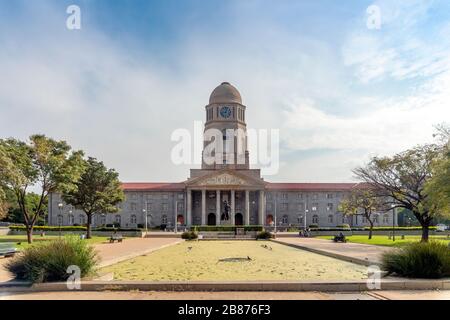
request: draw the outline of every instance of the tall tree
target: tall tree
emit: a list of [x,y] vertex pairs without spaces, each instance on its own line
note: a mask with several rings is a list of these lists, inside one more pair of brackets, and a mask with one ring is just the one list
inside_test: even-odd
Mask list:
[[63,193],[62,198],[66,203],[72,205],[77,209],[84,211],[87,216],[87,238],[91,238],[91,228],[93,215],[103,213],[113,213],[118,212],[117,204],[124,200],[124,194],[118,177],[118,173],[113,169],[107,169],[103,163],[94,158],[90,158],[86,161],[85,170],[76,184],[76,188]]
[[6,194],[2,188],[0,188],[0,221],[4,220],[7,217],[9,210],[10,205],[9,204],[7,201],[6,196]]
[[437,204],[442,211],[450,214],[450,127],[443,124],[437,127],[437,132],[435,135],[438,139],[439,144],[441,148],[441,151],[438,157],[434,160],[432,167],[433,174],[431,179],[427,182],[425,190],[429,196],[429,202]]
[[[15,200],[23,214],[27,235],[28,242],[32,244],[32,239],[33,229],[38,218],[44,215],[49,193],[73,189],[75,186],[74,182],[78,179],[81,173],[83,163],[82,158],[84,154],[80,151],[71,151],[71,147],[64,141],[57,141],[42,135],[32,135],[30,139],[29,143],[20,141],[12,138],[4,140],[0,140],[0,186],[7,188],[14,193]],[[27,199],[28,189],[32,187],[35,189],[40,189],[38,196],[39,198],[36,206],[29,206]]]
[[428,241],[429,233],[429,227],[432,223],[433,217],[444,214],[439,203],[431,202],[425,189],[427,181],[431,179],[433,175],[433,171],[432,167],[434,159],[439,155],[440,149],[437,145],[423,145],[403,152],[390,157],[375,157],[364,167],[360,167],[354,170],[356,176],[375,187],[379,193],[380,197],[386,199],[384,205],[391,205],[395,208],[405,208],[411,211],[422,226],[422,242]]
[[349,194],[344,197],[339,206],[339,210],[345,215],[362,215],[369,223],[369,239],[372,239],[373,228],[374,224],[374,215],[377,211],[381,211],[385,210],[382,199],[378,195],[373,188],[366,184],[358,184],[353,188]]

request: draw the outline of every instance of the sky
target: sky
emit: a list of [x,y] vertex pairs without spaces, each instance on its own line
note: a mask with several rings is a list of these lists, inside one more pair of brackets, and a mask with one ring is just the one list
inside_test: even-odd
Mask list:
[[[246,118],[249,129],[280,129],[280,167],[278,172],[264,178],[273,182],[354,182],[352,169],[366,163],[371,157],[391,155],[419,144],[432,142],[433,126],[450,120],[450,2],[446,0],[382,0],[376,1],[354,0],[343,1],[325,0],[161,0],[157,1],[93,0],[76,1],[54,0],[0,0],[0,138],[13,137],[24,139],[35,133],[43,133],[59,140],[65,140],[75,149],[80,149],[118,171],[122,181],[185,181],[192,165],[174,165],[169,157],[175,144],[171,139],[172,132],[180,127],[193,131],[194,121],[204,121],[204,108],[213,89],[222,82],[228,81],[238,88],[247,107]],[[68,5],[77,5],[81,10],[81,30],[69,30],[66,26]],[[380,25],[377,29],[367,23],[374,15],[367,11],[371,5],[379,9]]]

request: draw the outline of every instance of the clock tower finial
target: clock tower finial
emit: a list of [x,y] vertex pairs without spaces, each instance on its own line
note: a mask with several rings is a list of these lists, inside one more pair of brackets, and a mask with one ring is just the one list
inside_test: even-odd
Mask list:
[[[206,107],[205,139],[204,144],[202,169],[221,169],[225,168],[236,169],[249,169],[249,160],[247,146],[247,138],[245,116],[246,106],[243,105],[241,96],[238,90],[228,82],[224,82],[214,89],[210,96],[209,103]],[[210,150],[208,146],[215,141],[215,138],[210,140],[211,132],[217,132],[213,136],[218,136],[220,131],[221,139],[223,143],[223,156],[220,162],[216,156],[214,163],[205,163],[205,152]]]

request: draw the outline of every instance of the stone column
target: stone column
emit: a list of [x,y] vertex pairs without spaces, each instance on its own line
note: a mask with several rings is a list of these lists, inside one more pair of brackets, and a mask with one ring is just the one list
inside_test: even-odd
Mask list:
[[265,195],[264,190],[260,190],[259,193],[259,201],[258,216],[259,224],[261,225],[265,225],[265,220],[264,222],[265,214]]
[[201,223],[202,225],[206,225],[206,190],[202,190],[202,206],[201,219]]
[[216,225],[220,225],[221,217],[221,192],[220,190],[216,190]]
[[187,192],[187,206],[186,210],[187,214],[186,219],[186,226],[189,227],[191,226],[192,220],[192,190],[188,189]]
[[234,225],[235,225],[235,190],[231,190],[231,224]]
[[245,225],[249,225],[250,223],[250,199],[249,190],[245,190],[245,212],[244,223]]

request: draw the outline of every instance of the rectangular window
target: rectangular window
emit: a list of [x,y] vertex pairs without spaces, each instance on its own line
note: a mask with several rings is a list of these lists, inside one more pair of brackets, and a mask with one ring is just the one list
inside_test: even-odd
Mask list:
[[137,204],[135,203],[130,203],[130,210],[132,211],[136,211],[137,209]]
[[163,212],[167,212],[168,210],[168,204],[167,203],[163,203],[162,206],[162,210]]
[[304,211],[305,207],[304,203],[298,203],[297,206],[297,210],[300,211]]
[[328,193],[326,197],[328,198],[326,199],[332,199],[333,198],[333,194],[329,193]]
[[282,195],[282,199],[288,199],[288,194],[287,193],[283,193]]
[[311,208],[312,211],[317,211],[318,209],[318,203],[314,203]]
[[281,206],[281,210],[284,211],[288,211],[288,204],[286,203],[282,203]]
[[333,209],[333,203],[328,203],[327,206],[327,211],[332,211]]
[[178,199],[184,199],[184,194],[180,193],[182,194],[178,194]]
[[169,198],[168,194],[163,194],[162,198],[164,199],[168,199]]

